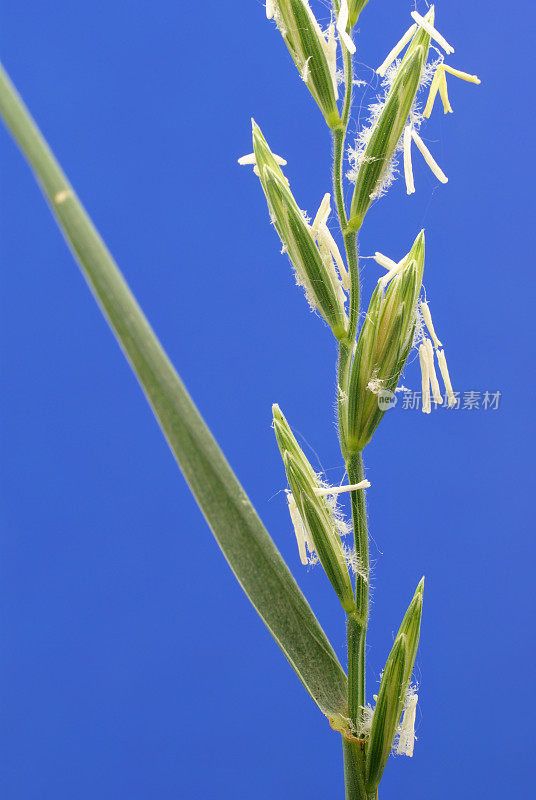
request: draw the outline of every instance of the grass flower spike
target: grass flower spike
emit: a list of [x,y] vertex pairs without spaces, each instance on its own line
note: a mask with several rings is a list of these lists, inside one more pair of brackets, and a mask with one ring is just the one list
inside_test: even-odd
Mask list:
[[333,27],[329,27],[326,33],[322,31],[309,5],[307,0],[269,0],[267,15],[269,19],[274,19],[302,78],[322,111],[329,126],[334,127],[341,123],[336,103],[338,96],[336,73],[336,43]]
[[346,414],[347,447],[351,451],[362,451],[371,438],[386,411],[378,404],[377,391],[394,392],[413,343],[417,321],[418,300],[424,271],[425,243],[424,232],[421,230],[407,256],[391,268],[389,284],[384,283],[387,276],[379,280],[370,302],[366,317],[362,326],[354,356],[348,373]]
[[369,1],[370,0],[348,0],[349,12],[349,22],[350,28],[354,28],[362,11]]
[[313,309],[317,309],[328,323],[337,339],[346,337],[347,319],[344,304],[345,298],[340,279],[332,265],[331,249],[328,242],[323,252],[318,246],[312,231],[290,190],[289,184],[258,126],[253,121],[253,140],[255,161],[261,184],[267,199],[271,217],[282,242],[284,250],[288,255],[294,267],[298,283],[304,287],[308,301]]
[[[430,34],[421,28],[413,34],[405,55],[396,71],[384,104],[371,131],[368,141],[358,160],[356,182],[351,204],[349,226],[354,230],[358,231],[372,202],[381,193],[392,161],[415,100],[421,82],[430,44]],[[432,23],[434,17],[434,9],[432,5],[426,19]]]
[[365,786],[368,794],[374,794],[379,784],[391,752],[395,735],[403,709],[405,697],[405,676],[408,659],[407,639],[404,633],[398,635],[386,663],[372,720],[370,735],[367,745],[366,756]]
[[[371,578],[367,506],[370,484],[362,458],[388,408],[396,404],[396,394],[405,365],[418,359],[421,370],[422,410],[426,415],[439,406],[452,408],[459,402],[452,386],[443,345],[436,331],[423,285],[426,239],[422,229],[407,253],[391,258],[390,243],[375,243],[373,260],[385,270],[373,286],[368,305],[363,303],[361,279],[367,277],[356,239],[372,203],[389,189],[402,157],[407,195],[415,192],[412,153],[416,147],[440,183],[448,180],[421,137],[423,121],[430,116],[438,94],[446,114],[451,112],[446,76],[478,84],[479,78],[447,65],[436,44],[449,56],[454,49],[436,28],[434,5],[424,15],[412,10],[410,26],[375,70],[381,80],[380,96],[369,108],[368,121],[358,129],[354,148],[347,146],[347,135],[359,122],[351,117],[354,94],[360,82],[355,77],[357,22],[368,0],[335,0],[329,3],[329,24],[322,30],[307,0],[266,0],[266,18],[275,22],[306,87],[321,110],[333,144],[331,185],[321,185],[306,206],[319,209],[309,217],[297,202],[285,171],[287,160],[273,152],[258,125],[252,120],[253,151],[237,159],[239,164],[252,167],[266,198],[269,216],[311,308],[327,323],[337,355],[335,406],[341,457],[329,466],[339,471],[338,480],[328,482],[323,472],[314,470],[278,405],[272,406],[273,426],[286,478],[284,492],[302,566],[320,565],[326,575],[325,588],[338,598],[346,623],[347,669],[343,668],[330,641],[182,383],[111,256],[4,70],[0,66],[0,114],[30,163],[82,271],[128,359],[202,511],[237,579],[291,666],[326,720],[327,736],[337,730],[342,742],[346,800],[378,800],[378,788],[392,752],[413,756],[418,695],[412,678],[420,636],[424,583],[422,578],[404,615],[385,664],[377,696],[367,694],[367,637]],[[344,181],[346,167],[354,187],[349,204]],[[389,457],[403,466],[403,453],[395,453],[392,439]],[[280,127],[285,130],[289,110],[282,102]],[[431,84],[422,114],[420,91]],[[314,161],[315,176],[321,179],[325,169]],[[317,357],[317,349],[311,348],[311,365]],[[310,133],[304,129],[298,132],[302,140]]]
[[[321,479],[314,471],[299,445],[279,407],[273,405],[273,425],[277,441],[283,460],[292,498],[289,502],[289,508],[299,547],[302,564],[305,547],[316,553],[344,609],[349,612],[355,610],[355,603],[348,564],[352,559],[345,552],[341,539],[348,531],[348,527],[337,509],[335,501],[331,499],[336,491],[327,488]],[[359,490],[363,491],[369,484],[364,481]]]

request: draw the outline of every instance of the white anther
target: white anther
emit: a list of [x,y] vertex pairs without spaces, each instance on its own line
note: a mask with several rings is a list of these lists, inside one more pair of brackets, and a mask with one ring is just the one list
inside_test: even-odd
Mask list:
[[311,227],[311,231],[314,237],[319,227],[326,224],[331,212],[330,193],[326,193],[322,200]]
[[318,236],[324,236],[324,240],[328,247],[331,255],[336,263],[342,284],[345,290],[349,292],[350,286],[350,282],[348,273],[339,249],[329,229],[325,223],[320,225],[318,232]]
[[421,138],[416,131],[412,129],[412,137],[430,169],[440,182],[447,183],[448,179],[435,160]]
[[[251,165],[256,166],[256,162],[255,153],[251,153],[241,157],[237,160],[239,165]],[[275,162],[279,165],[283,166],[287,165],[287,161],[281,157],[276,154],[272,153]]]
[[403,49],[409,42],[417,30],[419,26],[415,23],[410,27],[399,41],[390,52],[389,52],[384,61],[376,71],[379,76],[384,77],[388,68],[398,56]]
[[346,30],[348,24],[349,14],[348,4],[347,0],[342,0],[339,13],[337,20],[337,27],[341,40],[345,45],[349,52],[353,55],[356,51],[356,47]]
[[443,350],[439,350],[437,353],[437,359],[440,370],[446,389],[448,400],[447,407],[452,407],[456,405],[456,398],[452,386],[445,355]]
[[301,563],[305,566],[311,563],[315,563],[316,557],[313,545],[310,541],[292,492],[287,491],[287,499],[289,512],[294,529],[298,546],[299,554]]
[[403,155],[404,171],[407,193],[409,195],[415,192],[415,188],[413,175],[411,155],[412,130],[411,125],[407,125],[404,130],[403,141]]
[[417,24],[421,27],[444,49],[447,54],[453,53],[454,49],[434,27],[434,26],[415,11],[410,14]]
[[361,489],[370,488],[371,485],[369,481],[365,479],[356,484],[346,485],[335,487],[331,487],[313,488],[313,493],[317,496],[335,495],[341,493],[360,490]]
[[422,413],[431,413],[430,384],[428,361],[425,344],[424,343],[419,346],[419,359],[421,371],[422,385]]
[[434,358],[434,348],[429,338],[425,340],[427,363],[428,361],[428,371],[434,402],[439,405],[443,403],[443,399],[441,393],[440,388],[435,369]]
[[387,274],[380,278],[379,282],[384,288],[388,283],[388,282],[398,274],[405,268],[406,264],[407,256],[406,256],[391,269]]
[[374,256],[374,260],[381,266],[388,270],[391,270],[397,266],[397,262],[378,252],[375,252]]

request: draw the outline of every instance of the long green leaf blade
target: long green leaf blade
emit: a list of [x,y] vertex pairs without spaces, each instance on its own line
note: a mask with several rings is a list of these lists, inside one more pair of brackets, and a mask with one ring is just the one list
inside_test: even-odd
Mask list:
[[326,716],[345,713],[347,688],[346,676],[326,636],[252,505],[190,397],[133,296],[115,263],[4,70],[0,66],[0,114],[31,166],[49,202],[61,229],[92,291],[138,379],[190,487],[233,572],[305,687]]

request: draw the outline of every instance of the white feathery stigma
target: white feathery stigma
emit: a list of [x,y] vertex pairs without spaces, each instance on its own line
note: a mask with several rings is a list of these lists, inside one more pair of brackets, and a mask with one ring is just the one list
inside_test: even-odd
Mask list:
[[307,83],[310,76],[309,62],[311,58],[310,56],[304,63],[302,68],[300,72],[300,75],[302,79],[305,83]]
[[442,347],[442,344],[439,339],[435,331],[432,319],[430,310],[427,302],[421,301],[420,306],[424,321],[432,339],[434,343],[435,349]]
[[397,754],[405,755],[409,757],[413,756],[415,738],[415,728],[416,710],[418,699],[418,695],[410,689],[405,702],[403,717],[398,732],[398,741],[396,751]]

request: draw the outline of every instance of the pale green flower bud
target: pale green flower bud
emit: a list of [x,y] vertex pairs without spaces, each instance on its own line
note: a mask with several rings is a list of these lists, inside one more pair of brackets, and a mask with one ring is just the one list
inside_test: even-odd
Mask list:
[[[423,277],[425,247],[424,232],[420,231],[410,251],[401,262],[379,281],[371,299],[368,311],[360,332],[349,375],[347,390],[347,445],[350,452],[361,451],[370,440],[386,409],[378,403],[378,393],[383,392],[392,393],[396,388],[402,370],[412,347],[417,317],[417,305]],[[386,288],[386,280],[390,281]]]
[[367,793],[374,793],[379,783],[391,752],[394,738],[401,716],[406,695],[405,675],[408,657],[407,639],[405,633],[399,633],[388,657],[382,678],[372,721],[370,734],[366,750],[365,784]]
[[406,684],[406,691],[409,686],[415,662],[419,642],[423,600],[424,582],[424,576],[419,583],[401,624],[397,635],[405,634],[407,642],[407,659],[405,667],[404,679]]
[[271,15],[275,20],[292,57],[303,79],[320,108],[329,126],[335,129],[340,123],[340,117],[336,103],[338,95],[336,73],[336,42],[333,25],[324,34],[306,0],[274,0],[271,6]]
[[347,318],[344,307],[345,297],[337,274],[331,265],[331,259],[324,258],[315,241],[314,234],[297,204],[290,189],[289,184],[257,125],[253,122],[253,141],[256,166],[268,203],[273,222],[280,237],[285,251],[288,255],[295,269],[298,282],[304,288],[311,307],[318,309],[331,328],[336,339],[345,339],[347,329]]
[[370,0],[349,0],[348,4],[349,6],[349,24],[352,29],[355,26],[362,11],[369,1]]
[[251,119],[252,127],[252,134],[255,162],[258,176],[263,184],[262,174],[264,167],[268,166],[284,181],[288,182],[281,169],[281,163],[285,159],[278,158],[271,150],[259,127],[256,123],[254,119]]
[[[396,151],[419,87],[427,58],[430,41],[430,34],[420,26],[413,37],[397,71],[382,110],[376,122],[367,145],[359,160],[359,168],[350,210],[349,227],[354,230],[358,230],[374,198],[381,188],[392,159]],[[433,6],[425,17],[432,24],[434,17]]]
[[[366,787],[368,792],[373,792],[379,783],[393,745],[394,735],[399,733],[398,753],[411,756],[413,752],[415,712],[417,700],[417,696],[410,685],[411,677],[416,657],[419,640],[422,610],[424,578],[422,578],[400,626],[383,674],[375,710],[373,716],[367,751]],[[402,726],[398,728],[403,707],[406,706]]]
[[[325,487],[314,471],[294,436],[284,416],[278,406],[273,405],[273,424],[277,441],[283,460],[288,482],[299,518],[299,522],[304,527],[307,543],[311,542],[318,557],[344,609],[348,612],[355,610],[355,601],[345,552],[342,545],[340,531],[341,523],[340,516],[335,513],[334,504],[329,502],[328,496],[322,493]],[[301,534],[296,529],[297,537]]]

